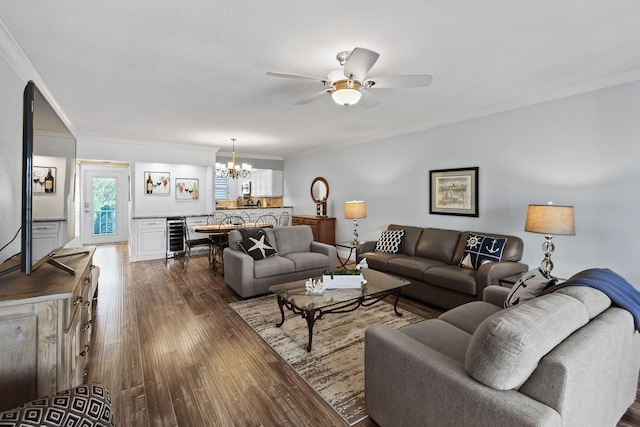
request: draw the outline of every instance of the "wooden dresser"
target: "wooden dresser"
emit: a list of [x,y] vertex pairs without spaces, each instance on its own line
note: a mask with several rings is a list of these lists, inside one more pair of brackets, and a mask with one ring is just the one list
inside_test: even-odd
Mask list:
[[335,218],[331,217],[319,217],[312,215],[292,215],[292,225],[307,225],[311,226],[314,238],[314,240],[320,242],[332,245],[335,245]]
[[[59,252],[57,260],[74,269],[77,274],[73,275],[45,263],[28,277],[18,271],[0,277],[0,376],[0,411],[11,408],[27,401],[52,394],[84,383],[88,374],[88,354],[90,350],[94,305],[96,301],[99,270],[92,262],[95,247],[67,248]],[[64,256],[65,253],[77,253],[70,256]]]

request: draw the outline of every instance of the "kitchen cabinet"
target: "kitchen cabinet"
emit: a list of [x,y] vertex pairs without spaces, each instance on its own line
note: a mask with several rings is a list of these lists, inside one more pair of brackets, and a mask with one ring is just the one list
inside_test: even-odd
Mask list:
[[94,308],[97,297],[99,269],[92,264],[95,247],[65,248],[59,252],[60,260],[77,272],[74,276],[46,263],[28,276],[15,271],[0,278],[0,358],[3,362],[0,366],[0,378],[5,379],[0,384],[0,411],[13,407],[21,403],[45,396],[83,384],[88,376],[92,332],[95,313]]
[[33,223],[32,230],[32,258],[34,262],[42,258],[53,250],[58,248],[62,239],[59,233],[66,231],[66,221],[47,221],[45,222],[37,221]]
[[261,170],[253,172],[252,173],[251,197],[281,197],[283,194],[283,179],[281,170],[274,170],[269,169],[265,170]]
[[166,218],[155,218],[151,219],[141,219],[135,220],[136,235],[135,250],[135,260],[138,261],[158,259],[166,257],[167,246],[166,239]]
[[315,242],[316,241],[332,245],[335,245],[335,218],[331,217],[319,217],[311,215],[294,215],[291,217],[292,225],[309,225],[311,227]]

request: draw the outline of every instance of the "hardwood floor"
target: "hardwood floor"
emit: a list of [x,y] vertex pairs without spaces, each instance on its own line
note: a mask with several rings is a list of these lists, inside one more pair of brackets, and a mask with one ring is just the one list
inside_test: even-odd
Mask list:
[[[100,267],[99,297],[92,341],[89,381],[103,383],[111,392],[116,426],[347,426],[345,422],[266,344],[240,318],[227,304],[240,299],[224,282],[220,269],[216,273],[210,270],[206,256],[190,258],[187,273],[183,272],[183,258],[165,260],[129,263],[126,245],[98,246],[93,262]],[[436,317],[439,311],[414,302],[400,299],[400,307],[426,317]],[[640,397],[620,422],[619,426],[640,426]],[[375,427],[375,423],[368,418],[359,423],[357,427]]]

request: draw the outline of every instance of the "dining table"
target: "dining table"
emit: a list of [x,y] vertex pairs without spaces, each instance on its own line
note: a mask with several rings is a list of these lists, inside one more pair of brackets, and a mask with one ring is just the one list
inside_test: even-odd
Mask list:
[[201,224],[193,226],[193,231],[197,233],[211,233],[228,232],[235,229],[242,228],[268,228],[273,227],[273,225],[254,222],[249,222],[241,225],[228,223],[222,224]]

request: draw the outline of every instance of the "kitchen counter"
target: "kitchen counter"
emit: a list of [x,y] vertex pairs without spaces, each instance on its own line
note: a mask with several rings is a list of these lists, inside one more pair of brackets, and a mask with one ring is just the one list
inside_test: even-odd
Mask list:
[[236,207],[217,207],[216,210],[238,210],[259,209],[275,209],[288,208],[292,208],[292,206],[241,206],[243,207],[238,206]]
[[169,214],[161,215],[141,215],[133,216],[132,218],[133,220],[144,219],[162,219],[178,217],[183,217],[187,218],[194,217],[206,217],[210,214],[199,214],[177,215],[167,215]]

